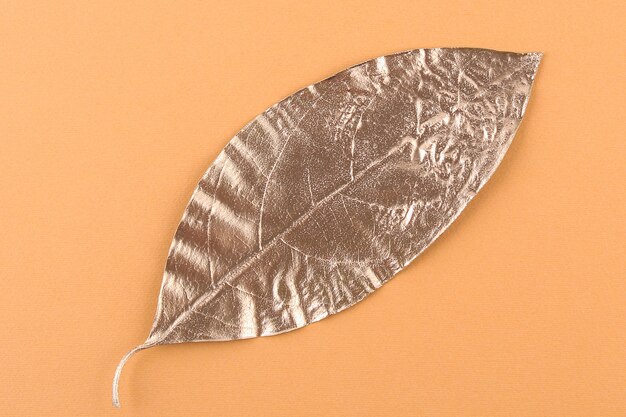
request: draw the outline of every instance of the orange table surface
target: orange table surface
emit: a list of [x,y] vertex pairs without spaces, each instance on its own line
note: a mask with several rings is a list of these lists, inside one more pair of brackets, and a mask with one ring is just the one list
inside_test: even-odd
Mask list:
[[[0,9],[0,416],[485,416],[626,417],[626,127],[625,5],[624,1],[332,1],[298,2],[42,1],[8,0]],[[115,366],[126,351],[144,340],[152,322],[169,242],[198,179],[230,138],[253,117],[290,93],[361,61],[406,49],[456,46],[545,53],[521,129],[496,174],[447,232],[401,274],[355,308],[285,335],[234,342],[190,344],[152,348],[133,357],[122,374],[120,411],[111,406],[111,383]]]

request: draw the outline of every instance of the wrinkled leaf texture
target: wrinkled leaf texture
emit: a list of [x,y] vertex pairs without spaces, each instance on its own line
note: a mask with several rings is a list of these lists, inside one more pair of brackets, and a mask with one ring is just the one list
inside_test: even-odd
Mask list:
[[156,345],[189,342],[230,340],[277,334],[299,328],[352,306],[386,282],[410,262],[447,228],[493,173],[507,149],[524,114],[541,53],[520,54],[480,49],[418,49],[370,60],[303,89],[272,106],[244,127],[225,147],[197,185],[176,232],[167,259],[155,320],[147,341],[129,352],[118,366],[114,383],[114,404],[119,406],[117,387],[122,366],[134,352]]

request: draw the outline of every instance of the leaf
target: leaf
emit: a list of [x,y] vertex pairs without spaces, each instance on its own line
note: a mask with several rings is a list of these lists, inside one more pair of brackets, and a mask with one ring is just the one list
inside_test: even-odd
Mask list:
[[504,155],[523,116],[541,53],[520,54],[479,49],[420,49],[374,59],[348,69],[296,93],[274,105],[249,123],[228,143],[200,181],[184,213],[169,252],[154,324],[146,342],[127,353],[117,369],[113,386],[113,403],[118,406],[118,381],[124,363],[134,352],[157,345],[187,342],[232,340],[277,334],[299,328],[350,307],[381,286],[416,257],[443,232],[490,177]]

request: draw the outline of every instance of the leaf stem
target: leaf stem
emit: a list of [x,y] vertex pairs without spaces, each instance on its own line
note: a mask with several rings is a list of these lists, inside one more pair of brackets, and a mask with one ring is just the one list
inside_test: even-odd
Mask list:
[[121,360],[116,369],[113,381],[112,388],[112,403],[116,408],[120,408],[119,393],[119,381],[123,367],[130,357],[134,355],[136,352],[152,347],[157,344],[153,342],[146,342],[129,351]]

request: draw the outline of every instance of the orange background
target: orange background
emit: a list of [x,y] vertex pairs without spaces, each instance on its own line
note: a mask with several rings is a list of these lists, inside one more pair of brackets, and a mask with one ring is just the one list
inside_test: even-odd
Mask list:
[[[578,416],[626,416],[625,135],[624,1],[434,1],[200,2],[110,1],[68,2],[4,0],[0,9],[0,376],[0,415],[5,416]],[[407,49],[440,46],[473,46],[504,50],[545,52],[524,122],[498,172],[463,214],[441,238],[398,277],[355,308],[298,331],[274,337],[235,342],[191,344],[153,348],[134,356],[121,379],[122,410],[111,408],[111,382],[115,366],[125,352],[145,339],[153,318],[163,267],[171,238],[197,180],[227,141],[249,120],[286,95],[363,60]]]

